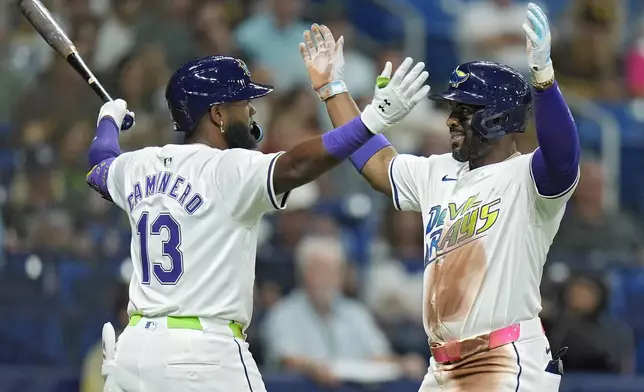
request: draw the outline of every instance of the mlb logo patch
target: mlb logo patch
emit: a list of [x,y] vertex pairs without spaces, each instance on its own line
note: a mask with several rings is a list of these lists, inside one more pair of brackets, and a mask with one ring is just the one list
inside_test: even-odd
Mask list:
[[165,158],[164,157],[163,162],[164,167],[170,167],[172,164],[172,158]]
[[147,321],[145,325],[145,329],[154,330],[156,327],[156,323],[153,321]]

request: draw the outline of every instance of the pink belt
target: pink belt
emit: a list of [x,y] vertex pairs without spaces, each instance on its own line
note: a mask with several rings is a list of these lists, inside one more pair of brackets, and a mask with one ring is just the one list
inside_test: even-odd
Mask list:
[[517,341],[520,336],[520,324],[517,323],[494,331],[488,334],[480,335],[476,337],[459,340],[449,341],[444,343],[436,342],[430,342],[430,348],[434,359],[437,363],[446,364],[454,363],[459,361],[474,354],[490,350]]

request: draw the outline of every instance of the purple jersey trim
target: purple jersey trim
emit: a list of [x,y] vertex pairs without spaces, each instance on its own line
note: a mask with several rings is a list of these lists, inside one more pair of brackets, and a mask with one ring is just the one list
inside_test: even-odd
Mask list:
[[322,139],[325,149],[334,157],[339,160],[344,160],[356,151],[375,135],[366,128],[359,115],[357,117],[345,124],[322,135]]
[[108,158],[115,158],[121,154],[118,137],[119,137],[119,128],[112,117],[107,116],[101,119],[97,127],[95,137],[89,149],[88,156],[89,163],[92,168]]
[[567,190],[572,189],[577,180],[579,167],[580,147],[577,129],[575,122],[556,82],[553,86],[544,91],[533,91],[533,100],[537,137],[540,147],[535,151],[531,161],[531,174],[539,194],[545,197],[552,197],[563,196]]
[[373,137],[349,157],[349,159],[358,172],[361,172],[363,168],[366,164],[375,154],[381,150],[386,147],[391,146],[391,144],[384,135],[378,134]]
[[113,201],[109,193],[107,182],[108,177],[109,169],[112,163],[117,157],[113,157],[105,160],[94,166],[91,171],[87,174],[86,179],[87,183],[106,200]]

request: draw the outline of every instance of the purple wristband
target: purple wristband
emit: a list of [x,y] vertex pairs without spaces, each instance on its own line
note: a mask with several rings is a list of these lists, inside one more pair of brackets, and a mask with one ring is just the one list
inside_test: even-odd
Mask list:
[[322,139],[324,146],[328,153],[339,160],[344,160],[356,151],[374,136],[363,123],[359,115],[357,117],[345,124],[322,135]]
[[360,148],[349,157],[349,159],[358,172],[361,172],[364,166],[369,160],[370,158],[382,149],[386,147],[391,146],[391,144],[385,136],[381,134],[378,134],[373,137]]

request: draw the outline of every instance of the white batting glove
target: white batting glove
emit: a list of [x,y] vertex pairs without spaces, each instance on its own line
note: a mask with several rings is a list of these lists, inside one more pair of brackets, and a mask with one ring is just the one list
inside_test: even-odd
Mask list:
[[[127,130],[133,126],[134,118],[134,113],[127,110],[127,102],[121,99],[116,99],[116,100],[105,103],[101,108],[99,113],[97,122],[97,126],[103,118],[107,117],[111,117],[119,127],[119,130]],[[126,116],[131,116],[131,121],[124,123]]]
[[550,82],[554,79],[554,71],[551,59],[551,34],[547,18],[545,14],[539,6],[533,3],[529,3],[527,11],[527,20],[522,26],[526,36],[528,59],[533,81],[538,84],[542,84]]
[[381,133],[388,127],[398,123],[423,99],[427,96],[431,87],[423,84],[429,76],[428,72],[424,70],[425,64],[421,62],[417,63],[412,70],[413,59],[406,58],[391,78],[392,64],[387,62],[383,71],[377,80],[373,101],[361,112],[361,119],[368,129],[375,134]]

